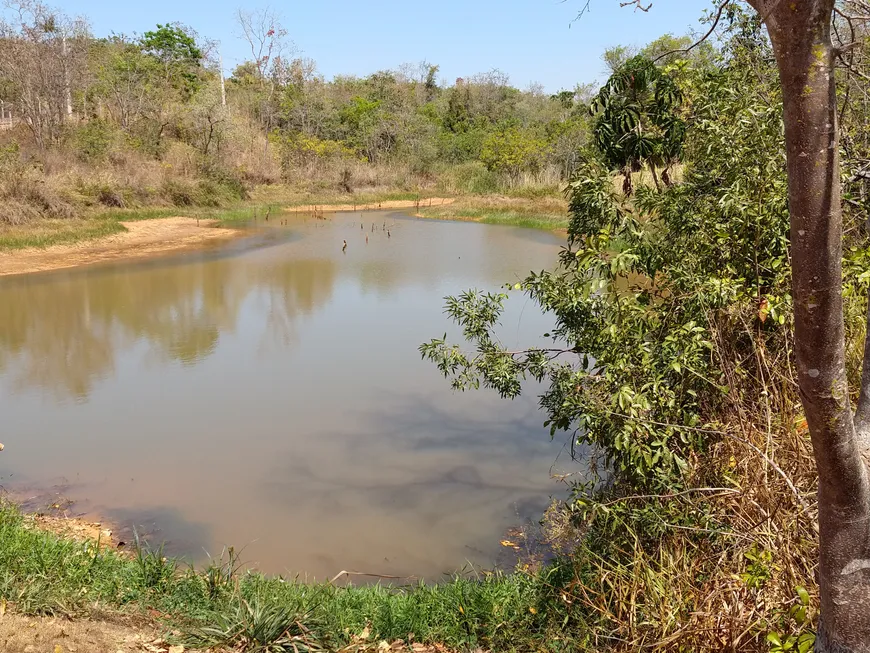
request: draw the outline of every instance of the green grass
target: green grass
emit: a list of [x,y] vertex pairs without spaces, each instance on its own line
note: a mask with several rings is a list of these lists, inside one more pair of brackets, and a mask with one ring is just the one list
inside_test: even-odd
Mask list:
[[407,639],[412,632],[416,641],[444,644],[455,649],[485,648],[503,651],[548,650],[576,650],[568,634],[572,629],[572,617],[557,588],[565,584],[558,565],[535,574],[459,574],[441,583],[392,588],[379,584],[341,587],[327,583],[310,583],[241,571],[232,553],[198,571],[156,551],[140,550],[132,557],[60,537],[37,528],[11,504],[0,503],[0,594],[18,613],[83,615],[95,610],[141,611],[152,607],[169,616],[167,625],[181,633],[180,642],[202,646],[227,645],[247,650],[262,637],[274,639],[274,650],[338,649],[367,628],[372,641]]
[[460,219],[471,220],[489,224],[496,224],[548,230],[565,229],[568,225],[567,207],[563,207],[561,200],[549,196],[533,199],[501,198],[496,196],[490,197],[463,197],[452,204],[435,207],[421,207],[419,212],[423,217],[443,219]]
[[28,248],[44,248],[54,245],[67,244],[100,238],[125,231],[125,227],[115,220],[103,219],[75,219],[71,220],[45,220],[23,227],[16,227],[0,230],[0,251],[4,251]]
[[189,208],[169,207],[151,208],[121,209],[113,209],[98,212],[93,219],[115,222],[129,222],[172,217],[191,214]]

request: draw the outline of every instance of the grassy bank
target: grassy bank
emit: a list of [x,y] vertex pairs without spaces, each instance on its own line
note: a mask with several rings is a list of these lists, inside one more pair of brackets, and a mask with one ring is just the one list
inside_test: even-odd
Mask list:
[[342,648],[367,634],[366,642],[408,640],[443,644],[454,649],[483,648],[502,651],[539,650],[571,650],[569,616],[557,590],[559,569],[554,567],[536,574],[462,574],[438,584],[392,587],[377,584],[341,587],[328,583],[305,584],[292,580],[240,571],[232,554],[202,570],[195,570],[154,550],[125,556],[90,542],[78,542],[41,530],[9,503],[0,505],[0,595],[15,611],[26,614],[85,615],[107,610],[140,613],[157,610],[162,616],[162,625],[179,633],[175,639],[190,646],[236,646],[243,650],[257,650],[251,642],[285,644],[270,650],[309,650]]
[[40,220],[33,223],[0,229],[0,251],[8,251],[29,248],[41,248],[57,245],[70,244],[97,239],[125,231],[123,225],[117,220],[99,217],[92,218],[50,219]]
[[459,197],[453,204],[435,207],[421,207],[419,213],[422,217],[452,220],[468,220],[486,223],[549,230],[564,229],[568,226],[567,209],[567,202],[560,197],[547,194],[539,197],[514,197],[502,195],[480,195]]
[[33,247],[38,248],[89,241],[125,231],[122,222],[180,216],[219,220],[224,223],[246,222],[264,214],[271,207],[274,214],[282,209],[317,207],[319,211],[332,206],[370,206],[388,202],[420,202],[419,208],[410,205],[409,210],[418,212],[423,217],[453,220],[468,220],[550,230],[566,228],[566,203],[561,197],[548,193],[535,197],[514,197],[503,195],[470,195],[458,197],[453,204],[427,207],[426,201],[442,194],[393,190],[352,193],[324,192],[316,193],[297,191],[287,187],[267,186],[255,189],[249,200],[218,206],[164,206],[118,209],[88,209],[71,218],[37,218],[21,224],[0,224],[0,252]]

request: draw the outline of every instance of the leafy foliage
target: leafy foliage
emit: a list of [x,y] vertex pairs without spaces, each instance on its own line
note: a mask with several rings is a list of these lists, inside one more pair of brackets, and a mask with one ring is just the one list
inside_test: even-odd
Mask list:
[[538,172],[542,167],[546,157],[547,143],[533,134],[514,128],[507,128],[502,131],[491,134],[482,144],[480,159],[491,171],[505,173],[515,181],[523,171]]
[[203,52],[198,46],[194,37],[189,30],[178,24],[158,24],[155,30],[145,32],[139,42],[142,52],[156,59],[159,63],[167,81],[186,97],[190,97],[200,87],[200,71]]
[[[530,276],[522,287],[543,309],[553,313],[558,324],[551,337],[562,346],[548,353],[533,349],[519,355],[504,352],[491,333],[501,313],[503,295],[468,293],[448,299],[447,313],[463,327],[465,338],[474,344],[477,355],[469,357],[439,339],[422,348],[461,389],[482,383],[509,397],[519,394],[522,377],[549,378],[550,389],[540,398],[552,430],[577,430],[579,442],[595,445],[604,456],[607,468],[634,487],[671,488],[682,484],[690,455],[704,447],[706,438],[698,430],[729,389],[718,374],[710,320],[720,320],[741,305],[765,305],[759,324],[766,330],[783,323],[789,310],[787,255],[787,212],[779,111],[772,88],[750,97],[737,90],[737,71],[726,69],[697,81],[701,88],[686,146],[691,155],[683,183],[662,191],[643,187],[632,201],[614,190],[609,170],[610,152],[602,152],[603,161],[588,161],[569,186],[572,217],[569,228],[570,245],[561,255],[559,270]],[[623,68],[608,85],[621,89],[627,74]]]
[[[570,220],[567,242],[555,270],[532,274],[502,295],[472,291],[447,299],[446,313],[462,327],[466,346],[450,344],[444,336],[421,345],[421,353],[460,389],[488,387],[509,398],[521,393],[525,378],[545,381],[540,403],[552,432],[567,431],[592,454],[588,478],[572,484],[572,498],[555,513],[566,520],[574,576],[567,587],[583,597],[581,611],[588,627],[618,649],[717,650],[739,646],[803,651],[813,644],[808,600],[790,616],[796,586],[811,586],[812,538],[805,499],[813,490],[812,463],[805,426],[800,426],[789,342],[791,314],[787,192],[778,81],[767,44],[758,34],[758,23],[736,13],[723,48],[696,66],[670,61],[690,95],[684,97],[650,62],[635,58],[615,72],[598,98],[596,143],[569,184]],[[507,351],[495,336],[506,294],[521,291],[555,319],[551,348]],[[633,195],[616,190],[612,174],[641,163],[660,165],[672,145],[684,164],[678,184],[639,187]],[[728,625],[703,607],[720,601],[743,606]],[[858,245],[848,286],[858,298],[854,274],[868,261]],[[639,138],[650,138],[648,150],[633,148]],[[681,125],[669,134],[670,117]],[[772,516],[785,504],[789,515]],[[785,466],[802,480],[791,480]]]
[[625,179],[624,192],[629,196],[632,191],[630,172],[640,170],[643,164],[649,164],[654,174],[656,167],[665,167],[665,181],[669,184],[667,170],[679,160],[687,123],[677,114],[683,95],[673,80],[648,58],[638,55],[625,63],[612,75],[593,100],[590,109],[596,117],[593,128],[595,143],[612,169],[622,171]]

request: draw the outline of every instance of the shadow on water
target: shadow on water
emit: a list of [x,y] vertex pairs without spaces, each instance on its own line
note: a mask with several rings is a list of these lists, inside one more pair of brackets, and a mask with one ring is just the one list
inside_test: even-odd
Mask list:
[[169,506],[157,506],[142,509],[120,508],[107,508],[98,510],[99,514],[116,527],[113,536],[114,540],[124,542],[126,546],[132,547],[138,539],[145,550],[157,550],[162,546],[165,554],[173,557],[201,558],[204,552],[211,556],[219,556],[221,551],[210,551],[208,547],[213,540],[212,527],[205,523],[189,520],[178,508]]
[[[275,454],[281,460],[272,464],[264,476],[269,479],[262,484],[265,500],[272,505],[290,505],[303,493],[317,512],[340,514],[347,510],[347,497],[353,497],[353,505],[371,515],[388,513],[402,519],[424,519],[428,527],[436,527],[449,518],[474,519],[476,514],[487,513],[520,522],[539,518],[550,501],[551,494],[561,491],[557,484],[549,485],[538,464],[529,470],[527,462],[548,460],[555,465],[559,451],[541,425],[542,417],[531,399],[537,387],[529,383],[524,406],[489,396],[485,414],[456,413],[428,395],[394,393],[378,407],[350,412],[346,429],[310,432],[311,439],[333,443],[343,459],[359,461],[377,460],[377,472],[343,465],[338,475],[334,467],[319,465],[292,451]],[[507,404],[501,414],[496,410],[502,400]],[[490,540],[488,550],[492,552],[496,539]],[[569,434],[560,434],[567,442]]]

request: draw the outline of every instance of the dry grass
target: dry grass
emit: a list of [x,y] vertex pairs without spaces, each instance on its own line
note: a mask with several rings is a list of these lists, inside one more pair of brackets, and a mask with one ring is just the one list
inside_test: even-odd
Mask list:
[[773,633],[795,650],[799,637],[811,642],[818,597],[815,575],[817,552],[816,472],[807,427],[799,412],[799,399],[790,361],[790,342],[766,343],[750,325],[752,316],[709,315],[716,356],[730,391],[723,404],[709,408],[711,423],[703,429],[708,449],[689,460],[685,490],[659,496],[636,495],[614,498],[587,521],[579,521],[563,507],[554,506],[545,519],[547,535],[557,548],[572,553],[573,577],[566,580],[566,599],[577,605],[588,620],[591,649],[622,651],[769,651],[768,634]]
[[[639,171],[630,173],[633,190],[643,187],[655,187],[655,180],[651,172],[648,168],[644,168]],[[675,183],[680,182],[683,178],[684,166],[681,164],[677,164],[668,171],[671,181]],[[624,178],[622,174],[615,174],[613,179],[614,189],[618,192],[622,193],[624,186]],[[663,184],[662,175],[662,170],[657,170],[660,184]]]

